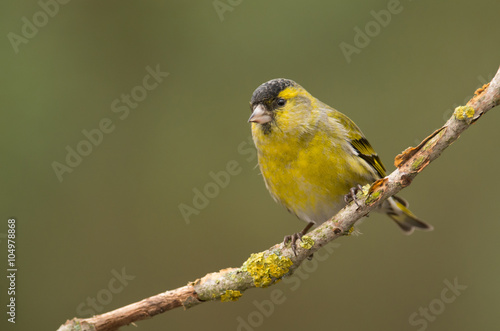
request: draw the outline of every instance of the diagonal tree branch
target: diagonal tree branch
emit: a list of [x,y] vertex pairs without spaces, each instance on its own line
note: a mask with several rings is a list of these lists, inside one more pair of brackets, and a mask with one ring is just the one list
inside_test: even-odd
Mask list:
[[349,235],[354,224],[360,219],[378,206],[386,199],[411,184],[413,179],[459,137],[461,133],[474,123],[489,110],[500,104],[500,68],[492,81],[476,91],[474,97],[464,106],[457,107],[451,118],[439,129],[426,138],[416,147],[407,149],[395,159],[396,170],[386,177],[364,187],[362,192],[358,193],[358,206],[353,203],[349,204],[330,220],[324,223],[304,237],[297,250],[297,257],[292,251],[289,245],[277,244],[265,251],[252,255],[241,267],[224,269],[207,275],[182,287],[159,294],[107,313],[84,319],[75,318],[67,321],[58,331],[88,330],[107,331],[116,330],[120,327],[139,321],[178,307],[188,308],[210,300],[235,301],[241,296],[243,291],[253,287],[266,287],[274,284],[284,276],[292,274],[306,258],[331,241],[341,236]]

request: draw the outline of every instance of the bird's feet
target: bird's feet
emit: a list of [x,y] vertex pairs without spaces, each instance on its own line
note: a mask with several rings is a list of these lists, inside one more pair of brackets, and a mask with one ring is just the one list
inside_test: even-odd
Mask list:
[[297,256],[296,249],[297,249],[297,245],[296,244],[297,240],[301,240],[302,238],[314,224],[313,222],[310,222],[302,231],[294,234],[285,236],[284,238],[283,245],[287,245],[290,241],[292,250],[295,256]]
[[303,236],[302,232],[297,232],[299,233],[295,233],[292,235],[288,235],[284,237],[283,245],[287,245],[290,241],[292,250],[295,256],[297,256],[296,249],[297,249],[297,245],[296,244],[297,240],[301,240],[301,239]]
[[362,186],[359,184],[356,186],[351,188],[348,194],[344,195],[344,200],[346,204],[350,203],[351,201],[355,201],[354,202],[359,209],[360,205],[358,203],[357,193],[361,190],[362,190]]

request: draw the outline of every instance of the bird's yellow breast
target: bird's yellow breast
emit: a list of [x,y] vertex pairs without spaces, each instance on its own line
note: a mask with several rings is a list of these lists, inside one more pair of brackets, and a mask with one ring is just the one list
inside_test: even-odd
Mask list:
[[256,124],[252,124],[252,133],[258,151],[259,165],[267,186],[273,197],[300,218],[306,221],[320,223],[334,215],[343,205],[343,196],[348,193],[351,187],[368,182],[369,178],[360,174],[366,174],[366,170],[357,156],[346,153],[346,146],[343,140],[333,138],[329,132],[318,127],[311,131],[305,130],[291,134],[276,130],[269,134],[264,134]]

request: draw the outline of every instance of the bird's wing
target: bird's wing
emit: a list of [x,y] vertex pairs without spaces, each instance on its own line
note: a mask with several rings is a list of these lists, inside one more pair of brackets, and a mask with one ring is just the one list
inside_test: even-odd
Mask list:
[[350,141],[350,142],[354,149],[358,152],[358,156],[364,160],[374,168],[381,178],[385,177],[385,168],[381,161],[366,138],[360,137],[359,139],[355,139]]
[[364,136],[361,131],[353,121],[343,114],[335,110],[333,112],[329,113],[329,117],[333,118],[340,123],[340,124],[346,131],[346,138],[357,153],[357,157],[358,156],[369,164],[378,174],[382,179],[386,174],[386,170],[380,159],[368,141]]

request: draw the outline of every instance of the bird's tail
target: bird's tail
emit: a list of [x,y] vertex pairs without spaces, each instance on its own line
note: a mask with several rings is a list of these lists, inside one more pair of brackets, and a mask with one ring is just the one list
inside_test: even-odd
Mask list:
[[386,200],[389,202],[389,206],[387,206],[385,211],[390,218],[394,220],[399,227],[403,230],[405,234],[411,234],[415,228],[428,231],[433,230],[433,227],[429,224],[417,218],[408,208],[408,202],[401,198],[396,196],[394,196]]

